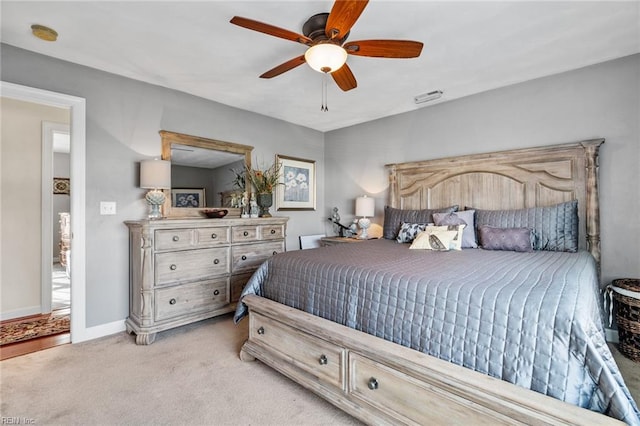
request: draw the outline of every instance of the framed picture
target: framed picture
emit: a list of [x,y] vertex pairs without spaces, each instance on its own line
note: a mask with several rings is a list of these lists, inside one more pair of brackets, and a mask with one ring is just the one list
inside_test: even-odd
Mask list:
[[276,155],[276,161],[280,166],[280,177],[279,184],[276,189],[276,210],[316,210],[316,180],[315,161],[308,160],[279,155]]
[[172,202],[172,207],[185,208],[201,208],[206,207],[205,188],[171,188]]
[[64,178],[54,177],[53,180],[53,194],[70,194],[70,179],[68,178]]

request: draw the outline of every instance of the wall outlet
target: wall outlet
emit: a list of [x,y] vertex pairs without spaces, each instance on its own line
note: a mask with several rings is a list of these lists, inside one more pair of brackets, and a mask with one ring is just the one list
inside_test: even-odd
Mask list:
[[107,202],[103,201],[101,202],[100,203],[100,215],[115,215],[116,213],[116,202]]

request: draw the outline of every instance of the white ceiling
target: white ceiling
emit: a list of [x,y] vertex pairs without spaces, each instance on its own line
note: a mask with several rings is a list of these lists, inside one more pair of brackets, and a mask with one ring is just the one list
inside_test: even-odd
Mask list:
[[[201,1],[195,2],[147,1],[129,2],[99,1],[43,2],[2,0],[1,37],[4,43],[177,90],[322,131],[327,131],[428,106],[434,103],[414,105],[413,96],[435,90],[444,90],[444,96],[436,103],[640,52],[640,1],[503,2],[371,1],[352,29],[348,41],[371,39],[409,39],[424,42],[423,54],[417,59],[379,59],[349,56],[348,63],[359,83],[356,89],[344,93],[330,80],[328,91],[328,112],[320,112],[322,75],[303,65],[270,80],[257,78],[260,74],[305,52],[303,45],[242,28],[228,23],[235,14],[301,33],[303,23],[313,14],[330,11],[333,1]],[[30,34],[30,26],[35,23],[50,26],[60,34],[56,43],[41,41]]]

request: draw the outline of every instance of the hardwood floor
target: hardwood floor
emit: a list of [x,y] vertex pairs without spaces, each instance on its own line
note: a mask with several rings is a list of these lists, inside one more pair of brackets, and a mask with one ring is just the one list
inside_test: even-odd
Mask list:
[[50,336],[46,336],[15,343],[0,346],[0,360],[3,360],[19,356],[60,345],[71,343],[70,332]]
[[[0,361],[22,355],[54,347],[55,346],[71,343],[71,334],[68,326],[66,329],[58,330],[57,334],[51,334],[32,338],[18,342],[0,345]],[[60,316],[69,315],[71,310],[68,308],[53,311],[51,314],[37,315],[32,315],[28,317],[17,318],[3,321],[0,321],[0,326],[5,326],[9,324],[22,323],[34,321],[43,318],[54,316]],[[45,334],[44,332],[39,334]]]

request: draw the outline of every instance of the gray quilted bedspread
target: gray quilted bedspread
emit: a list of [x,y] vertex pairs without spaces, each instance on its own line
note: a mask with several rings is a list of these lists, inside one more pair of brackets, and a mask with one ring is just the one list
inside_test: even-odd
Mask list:
[[[602,412],[633,425],[640,425],[640,415],[604,339],[597,274],[593,258],[586,252],[569,253],[541,251],[526,253],[472,249],[444,252],[408,249],[408,245],[388,240],[374,240],[360,243],[289,252],[272,257],[258,268],[241,295],[255,294],[460,365],[579,406]],[[248,313],[240,300],[235,317],[236,322]]]

